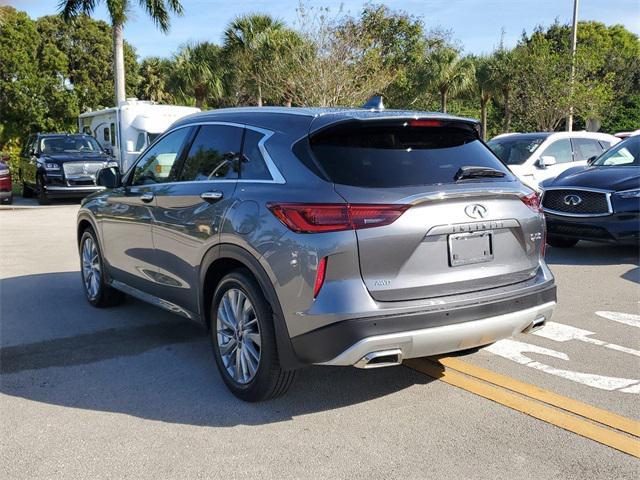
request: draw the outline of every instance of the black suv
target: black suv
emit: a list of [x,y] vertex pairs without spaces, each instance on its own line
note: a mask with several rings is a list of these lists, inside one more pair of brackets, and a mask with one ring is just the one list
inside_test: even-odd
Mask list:
[[27,198],[37,195],[40,204],[47,204],[51,197],[62,198],[83,197],[102,188],[96,185],[95,176],[98,170],[106,167],[117,166],[117,164],[108,153],[104,151],[95,139],[88,134],[32,134],[27,140],[20,155],[20,176],[23,186],[23,196]]

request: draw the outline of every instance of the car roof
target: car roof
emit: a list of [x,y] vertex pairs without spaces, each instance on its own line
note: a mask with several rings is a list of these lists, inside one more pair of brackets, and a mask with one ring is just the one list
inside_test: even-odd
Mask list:
[[79,137],[83,136],[85,137],[89,137],[90,135],[83,133],[39,133],[38,136],[42,138],[53,137]]
[[512,139],[524,139],[547,138],[555,132],[528,132],[526,133],[506,133],[495,136],[490,140],[503,139],[507,138]]
[[316,131],[328,125],[350,120],[380,120],[402,118],[412,119],[425,118],[460,121],[474,124],[478,124],[478,120],[434,112],[407,110],[365,109],[361,108],[319,107],[237,107],[206,111],[193,114],[178,120],[173,126],[210,121],[233,121],[277,130],[281,124],[293,122],[304,124],[311,131]]
[[584,131],[574,131],[570,132],[566,131],[556,132],[537,132],[515,133],[507,133],[498,135],[490,140],[510,138],[511,139],[523,139],[546,138],[552,136],[555,138],[582,138],[605,139],[609,140],[617,138],[609,134],[601,132],[591,132],[582,130]]

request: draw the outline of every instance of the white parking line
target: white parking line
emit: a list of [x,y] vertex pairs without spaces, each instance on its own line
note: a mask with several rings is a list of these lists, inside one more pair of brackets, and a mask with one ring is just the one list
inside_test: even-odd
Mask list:
[[532,333],[535,335],[555,341],[560,342],[564,342],[572,340],[576,340],[603,347],[609,349],[626,353],[640,357],[640,351],[626,347],[596,339],[589,337],[595,333],[590,331],[554,322],[548,322],[543,329]]
[[623,324],[635,327],[640,329],[640,315],[619,312],[605,311],[597,311],[595,314],[603,318],[617,322]]
[[595,388],[610,391],[620,391],[625,393],[640,394],[640,380],[615,377],[579,372],[556,368],[534,360],[523,354],[530,353],[545,355],[562,360],[569,361],[569,357],[565,353],[542,347],[513,340],[508,339],[499,341],[485,348],[485,350],[525,366],[533,368],[555,376],[563,378]]

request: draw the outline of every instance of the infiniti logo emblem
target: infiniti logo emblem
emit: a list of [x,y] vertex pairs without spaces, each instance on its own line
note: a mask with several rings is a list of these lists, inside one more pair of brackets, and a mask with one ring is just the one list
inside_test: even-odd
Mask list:
[[472,204],[465,207],[465,214],[471,218],[476,219],[482,219],[486,217],[487,213],[487,208],[480,204]]
[[573,194],[569,194],[571,195],[566,195],[563,200],[566,205],[571,206],[576,206],[582,203],[582,199],[580,196]]

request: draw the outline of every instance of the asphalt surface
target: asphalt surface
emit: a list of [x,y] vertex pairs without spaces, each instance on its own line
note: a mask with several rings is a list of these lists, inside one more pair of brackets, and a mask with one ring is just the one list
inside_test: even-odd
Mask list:
[[[228,393],[216,371],[205,332],[175,316],[130,298],[123,306],[102,310],[94,309],[85,301],[80,281],[74,229],[77,203],[34,208],[0,209],[0,478],[487,478],[639,478],[640,462],[631,456],[404,367],[362,371],[354,368],[313,367],[301,371],[287,397],[259,404],[244,404]],[[463,357],[463,360],[631,418],[640,419],[638,393],[621,391],[639,383],[603,381],[602,377],[640,381],[640,330],[629,316],[624,324],[595,314],[601,311],[638,314],[640,297],[637,249],[583,244],[571,250],[548,249],[548,261],[558,281],[560,303],[553,322],[591,332],[596,343],[580,340],[557,341],[568,332],[556,326],[554,338],[528,334]],[[623,352],[602,345],[627,347]]]

